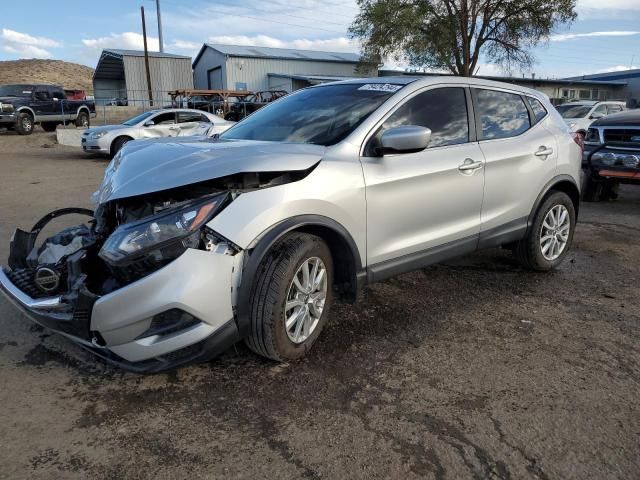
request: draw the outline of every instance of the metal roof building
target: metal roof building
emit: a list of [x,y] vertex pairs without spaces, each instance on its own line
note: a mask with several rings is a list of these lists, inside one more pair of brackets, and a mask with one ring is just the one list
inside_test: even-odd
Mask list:
[[290,91],[310,85],[352,77],[377,75],[377,64],[361,64],[359,55],[351,53],[275,48],[266,47],[213,44],[204,44],[193,62],[194,87],[202,89],[263,90],[275,89]]
[[625,96],[627,100],[634,99],[637,105],[640,105],[640,69],[630,69],[626,70],[618,71],[594,74],[568,78],[567,80],[596,82],[600,83],[615,82],[622,82],[626,84],[625,91]]
[[[477,78],[515,84],[540,91],[548,96],[555,105],[569,101],[578,100],[624,100],[626,96],[627,81],[619,79],[606,79],[599,81],[581,77],[573,79],[552,79],[533,77],[522,77],[488,76],[478,75]],[[420,76],[447,76],[450,74],[417,72],[407,72],[392,70],[379,70],[379,76],[393,76],[397,75]]]
[[[147,80],[144,55],[144,51],[113,49],[106,49],[102,52],[93,76],[94,95],[97,103],[104,103],[113,99],[126,100],[130,106],[138,105],[145,106],[149,104]],[[152,51],[148,52],[150,73],[154,105],[161,105],[169,103],[170,99],[166,92],[170,90],[193,88],[193,78],[191,68],[191,57]]]

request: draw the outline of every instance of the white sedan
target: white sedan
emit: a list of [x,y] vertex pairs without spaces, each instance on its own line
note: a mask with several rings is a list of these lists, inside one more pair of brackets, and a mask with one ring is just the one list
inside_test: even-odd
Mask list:
[[191,109],[159,109],[147,111],[128,120],[118,125],[110,125],[94,127],[86,130],[82,135],[81,144],[84,151],[90,153],[100,153],[114,156],[128,141],[140,139],[150,139],[168,137],[208,135],[212,136],[223,132],[235,123],[222,118],[210,113]]

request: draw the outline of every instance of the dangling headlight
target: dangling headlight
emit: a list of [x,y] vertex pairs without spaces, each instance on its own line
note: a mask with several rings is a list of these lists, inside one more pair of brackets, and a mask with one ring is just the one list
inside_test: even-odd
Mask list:
[[170,208],[156,215],[134,222],[121,225],[107,239],[99,253],[100,257],[110,263],[119,263],[147,255],[151,255],[155,261],[161,262],[171,260],[177,257],[189,247],[197,247],[200,240],[200,228],[214,216],[226,202],[228,194],[221,194],[206,199],[188,203],[176,208]]

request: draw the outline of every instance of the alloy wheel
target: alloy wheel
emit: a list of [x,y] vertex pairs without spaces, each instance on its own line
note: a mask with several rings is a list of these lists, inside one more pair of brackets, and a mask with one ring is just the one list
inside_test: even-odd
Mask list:
[[312,257],[304,261],[295,274],[288,289],[284,311],[284,319],[285,329],[288,337],[293,343],[298,344],[302,343],[309,338],[317,326],[324,310],[327,293],[327,271],[324,263],[319,257]]
[[540,244],[541,252],[544,258],[549,261],[553,261],[560,257],[568,243],[571,225],[571,219],[567,208],[563,205],[555,205],[548,211],[543,220],[540,235]]

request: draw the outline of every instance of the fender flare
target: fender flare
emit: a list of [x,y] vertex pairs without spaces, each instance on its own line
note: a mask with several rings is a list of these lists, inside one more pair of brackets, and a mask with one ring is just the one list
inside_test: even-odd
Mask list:
[[[578,193],[578,197],[579,199],[580,189],[574,178],[567,174],[562,174],[554,177],[546,184],[539,194],[527,219],[527,233],[533,225],[535,215],[546,196],[553,187],[563,182],[568,182],[573,185]],[[576,219],[578,214],[578,208],[576,208]]]
[[300,215],[286,219],[275,225],[259,237],[244,266],[236,302],[236,320],[239,332],[242,338],[246,337],[249,333],[251,292],[255,278],[261,263],[269,250],[286,234],[302,227],[323,227],[331,230],[342,238],[347,245],[354,260],[357,288],[361,287],[363,282],[362,267],[359,250],[353,238],[346,228],[331,218],[319,215]]
[[26,106],[21,106],[23,107],[19,107],[16,111],[16,113],[20,113],[25,111],[29,113],[35,122],[37,122],[37,116],[35,113],[30,107]]
[[76,114],[76,119],[77,117],[81,111],[85,111],[90,117],[90,112],[89,108],[85,105],[80,105],[82,106],[78,107]]

